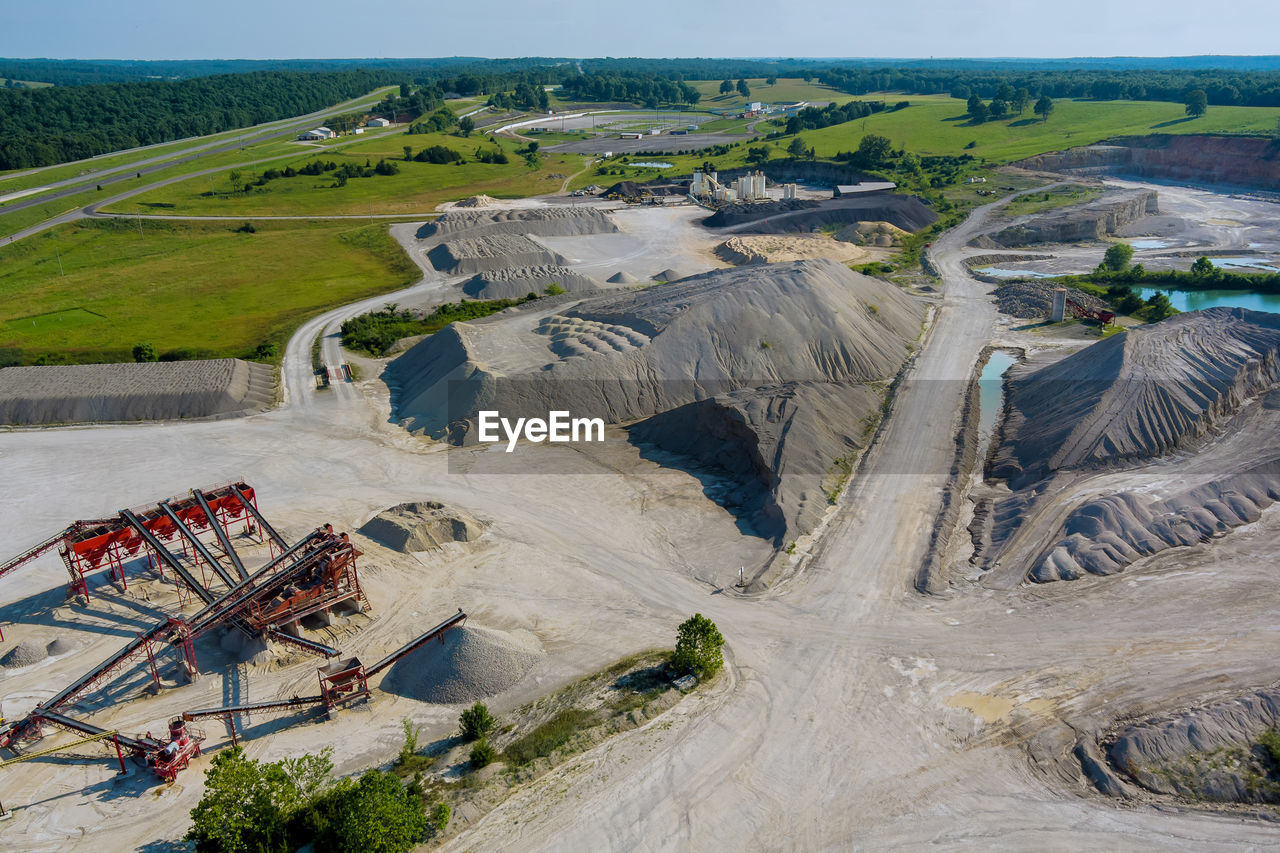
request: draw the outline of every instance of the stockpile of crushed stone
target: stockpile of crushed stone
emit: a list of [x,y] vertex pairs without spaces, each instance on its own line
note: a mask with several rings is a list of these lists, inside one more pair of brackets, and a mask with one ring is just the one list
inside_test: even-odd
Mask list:
[[68,653],[76,649],[78,645],[63,638],[59,637],[49,643],[46,648],[46,651],[49,656],[56,656]]
[[487,272],[508,267],[525,267],[545,265],[563,265],[567,262],[563,257],[528,238],[517,234],[495,234],[476,238],[459,238],[446,241],[428,252],[428,258],[438,271],[454,274],[465,274]]
[[873,245],[881,247],[888,247],[894,245],[908,233],[889,222],[875,222],[867,221],[853,223],[838,230],[834,235],[834,239],[861,245]]
[[917,231],[935,222],[938,214],[916,196],[874,193],[823,200],[800,199],[727,205],[703,221],[704,225],[714,228],[729,227],[740,233],[807,233],[828,225],[839,225],[866,221],[887,222],[904,231]]
[[460,200],[453,205],[457,208],[482,208],[491,207],[497,204],[497,200],[484,194],[481,194]]
[[14,646],[0,658],[0,667],[9,668],[18,668],[32,665],[41,661],[48,657],[48,652],[45,645],[31,640],[23,640]]
[[390,363],[385,377],[393,389],[394,415],[406,429],[463,445],[475,442],[476,411],[493,408],[512,418],[562,410],[611,423],[630,423],[716,396],[751,391],[715,411],[687,413],[647,430],[643,441],[701,459],[713,448],[680,443],[687,419],[722,421],[725,430],[743,430],[742,439],[724,447],[725,454],[756,454],[761,462],[744,468],[730,460],[721,465],[736,476],[751,469],[749,489],[770,491],[778,477],[798,471],[786,495],[743,497],[740,504],[775,502],[778,520],[788,530],[812,520],[826,474],[865,431],[863,393],[841,389],[891,380],[898,372],[920,330],[924,307],[895,286],[857,273],[832,260],[815,260],[719,270],[670,283],[587,298],[560,313],[546,313],[531,324],[525,314],[540,310],[536,303],[480,321],[451,324]]
[[[1280,689],[1271,688],[1125,728],[1107,752],[1112,766],[1142,786],[1158,793],[1217,802],[1280,802],[1280,794],[1275,787],[1257,783],[1268,775],[1271,763],[1258,744],[1259,736],[1280,726]],[[1225,760],[1224,749],[1235,752],[1234,760]]]
[[468,625],[446,631],[442,643],[432,641],[394,664],[381,684],[383,690],[420,701],[444,704],[469,703],[495,695],[513,687],[546,657],[535,636],[523,631],[512,633]]
[[651,276],[653,280],[663,282],[672,282],[677,281],[685,277],[682,273],[672,268],[667,268]]
[[1280,377],[1280,315],[1233,308],[1214,308],[1180,315],[1110,337],[1046,367],[1009,380],[1002,441],[992,460],[990,476],[1009,480],[1011,488],[1020,489],[1056,471],[1153,458],[1196,441],[1239,410],[1244,401],[1275,386]]
[[448,211],[424,228],[424,236],[438,236],[446,238],[454,236],[476,237],[497,234],[552,236],[577,236],[617,232],[617,227],[605,211],[592,207],[560,206],[508,209],[493,211]]
[[472,542],[484,533],[484,525],[467,511],[449,507],[437,501],[419,501],[399,504],[380,513],[359,529],[361,534],[395,550],[406,553],[439,548],[448,542]]
[[625,271],[619,271],[607,279],[608,283],[621,284],[635,284],[641,280]]
[[0,424],[22,425],[176,419],[239,415],[264,410],[274,403],[275,387],[274,372],[270,366],[231,359],[195,361],[14,367],[0,369]]
[[602,285],[593,278],[560,265],[544,265],[540,266],[508,268],[479,273],[462,284],[463,291],[469,296],[486,299],[519,298],[531,292],[542,295],[548,286],[555,284],[567,292],[579,292],[599,289]]
[[715,249],[716,253],[721,259],[737,265],[774,263],[815,258],[828,258],[846,263],[865,259],[868,255],[867,251],[849,242],[834,240],[824,236],[810,235],[752,235],[731,237]]
[[[1052,314],[1053,297],[1056,286],[1042,282],[1028,281],[1026,282],[1010,282],[999,287],[996,292],[998,309],[1003,313],[1013,317],[1025,319],[1046,319]],[[1067,288],[1067,297],[1089,309],[1101,311],[1111,310],[1109,305],[1102,299],[1074,288]]]

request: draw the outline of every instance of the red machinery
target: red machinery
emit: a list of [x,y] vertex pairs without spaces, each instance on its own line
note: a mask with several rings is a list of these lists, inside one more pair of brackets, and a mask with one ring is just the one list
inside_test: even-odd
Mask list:
[[1116,313],[1110,311],[1090,309],[1083,305],[1069,298],[1065,302],[1075,319],[1091,319],[1100,322],[1104,327],[1115,322]]
[[186,722],[181,716],[169,720],[169,742],[158,750],[148,752],[145,758],[147,764],[160,778],[169,783],[175,781],[178,772],[186,768],[192,758],[200,756],[200,745],[206,738],[203,732],[188,727]]

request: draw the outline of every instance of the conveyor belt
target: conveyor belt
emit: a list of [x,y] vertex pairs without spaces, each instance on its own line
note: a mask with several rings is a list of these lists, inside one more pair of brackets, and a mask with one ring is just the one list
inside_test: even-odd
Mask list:
[[314,696],[294,697],[284,700],[274,700],[230,706],[200,709],[183,712],[182,716],[184,720],[189,722],[201,717],[229,716],[234,714],[260,712],[275,710],[285,710],[323,703],[323,696]]
[[[203,631],[208,621],[219,618],[219,614],[225,612],[231,604],[247,594],[250,598],[256,590],[261,589],[261,584],[272,575],[280,564],[290,558],[321,535],[318,531],[314,531],[257,570],[246,579],[193,616],[191,620],[193,627],[199,625]],[[302,563],[306,558],[299,558],[298,563]]]
[[281,550],[287,548],[285,541],[263,517],[251,500],[247,498],[238,485],[232,484],[229,489],[258,523],[260,529],[266,532]]
[[232,562],[242,580],[247,579],[248,574],[238,554],[235,550],[226,532],[218,521],[203,492],[199,489],[193,489],[192,494],[208,520],[223,550]]
[[166,565],[172,569],[205,604],[211,604],[215,599],[212,593],[200,584],[133,512],[128,509],[122,509],[120,515],[143,539]]
[[[108,733],[106,729],[75,719],[54,711],[37,708],[31,715],[66,729],[88,735],[100,735]],[[163,744],[153,739],[131,737],[117,733],[115,737],[121,746],[143,754],[163,748]]]
[[271,639],[300,648],[311,653],[323,656],[327,658],[337,657],[341,652],[322,643],[293,635],[277,629],[270,629],[266,633]]
[[458,612],[438,625],[414,639],[365,670],[366,677],[370,678],[403,657],[462,622],[467,618],[466,614],[459,608]]
[[[173,510],[166,500],[160,503],[159,507],[174,524],[181,535],[192,544],[197,553],[218,575],[224,582],[228,589],[234,588],[237,583],[203,543],[180,517]],[[213,520],[212,525],[216,528],[218,523]]]

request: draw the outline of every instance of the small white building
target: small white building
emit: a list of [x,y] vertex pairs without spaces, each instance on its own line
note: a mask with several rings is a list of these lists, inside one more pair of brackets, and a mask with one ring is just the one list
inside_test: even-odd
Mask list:
[[379,128],[391,126],[392,122],[386,118],[378,117],[369,120],[367,123],[367,127]]

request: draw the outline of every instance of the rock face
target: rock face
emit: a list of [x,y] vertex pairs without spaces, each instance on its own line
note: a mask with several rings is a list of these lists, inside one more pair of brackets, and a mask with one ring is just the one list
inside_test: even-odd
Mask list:
[[1009,481],[1016,490],[1059,470],[1152,458],[1191,444],[1236,411],[1245,399],[1270,388],[1280,377],[1280,315],[1238,309],[1216,308],[1184,314],[1113,336],[1049,366],[1009,382],[1003,439],[993,459],[989,475]]
[[275,378],[271,366],[230,359],[200,361],[12,367],[0,370],[0,424],[15,425],[134,421],[236,416],[266,409],[275,401]]
[[1109,195],[1103,199],[1083,205],[1060,209],[1009,226],[990,236],[997,245],[1012,248],[1038,243],[1066,243],[1097,240],[1144,216],[1159,213],[1158,196],[1155,190],[1134,190]]
[[444,238],[455,236],[478,237],[499,234],[511,235],[574,236],[617,232],[617,227],[605,211],[589,207],[550,206],[531,208],[507,209],[496,211],[448,211],[423,229],[420,236],[436,236]]
[[438,271],[453,274],[464,274],[490,272],[507,267],[561,265],[566,261],[561,256],[525,236],[499,233],[490,236],[449,239],[427,252],[427,257]]
[[[779,506],[759,518],[784,520],[791,533],[812,519],[828,472],[861,439],[867,412],[880,398],[859,384],[888,382],[897,374],[920,330],[923,307],[892,285],[856,273],[833,261],[816,260],[721,270],[639,290],[588,298],[573,306],[527,304],[480,321],[453,324],[412,348],[388,367],[386,378],[392,387],[394,415],[406,428],[456,443],[476,442],[476,412],[495,409],[505,417],[546,417],[551,410],[622,425],[668,412],[668,416],[634,433],[637,441],[682,455],[694,465],[713,464],[761,494],[734,499],[754,518],[769,499]],[[722,437],[736,436],[721,457],[710,444],[681,435],[683,430],[716,423]],[[775,490],[779,477],[789,483]]]
[[1257,742],[1260,736],[1280,725],[1280,689],[1272,688],[1134,725],[1122,731],[1107,752],[1111,764],[1150,791],[1218,802],[1280,802],[1280,783],[1266,779],[1271,762]]
[[405,553],[437,549],[449,542],[471,542],[483,535],[484,525],[470,513],[449,507],[437,501],[420,501],[400,504],[383,511],[359,529],[361,534],[395,550]]
[[1187,135],[1150,135],[1118,138],[1102,144],[1034,157],[1016,164],[1025,168],[1047,171],[1097,175],[1103,174],[1229,185],[1280,190],[1280,140],[1266,137]]
[[569,292],[580,292],[600,289],[601,284],[588,276],[563,266],[555,265],[506,268],[476,274],[462,284],[463,292],[471,297],[485,299],[520,298],[531,292],[542,294],[549,285],[554,284]]

